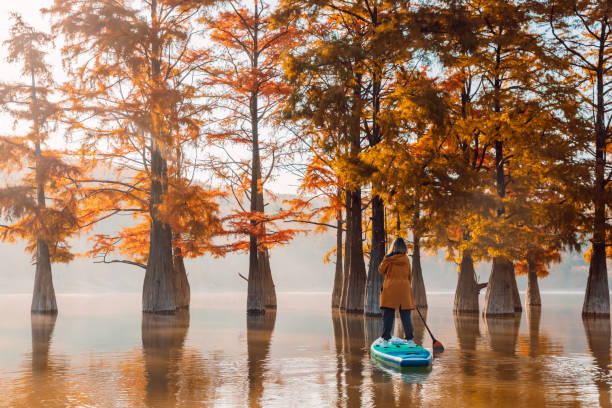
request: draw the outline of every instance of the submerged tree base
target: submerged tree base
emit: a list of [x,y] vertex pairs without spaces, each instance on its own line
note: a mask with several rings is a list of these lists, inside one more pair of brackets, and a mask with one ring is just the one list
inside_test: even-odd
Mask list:
[[58,310],[57,306],[55,293],[52,279],[52,275],[49,251],[47,244],[40,238],[37,242],[37,259],[31,310],[32,313],[56,314]]
[[460,265],[456,291],[455,292],[453,312],[457,314],[461,314],[465,313],[470,314],[475,314],[479,313],[479,287],[476,278],[474,264],[470,254],[468,251],[464,251]]
[[582,312],[582,317],[610,317],[610,296],[608,283],[606,259],[605,246],[598,244],[593,244],[593,251],[590,262],[588,280]]
[[[500,257],[496,257],[493,261],[491,275],[488,283],[483,310],[483,315],[488,316],[513,316],[516,311],[515,297],[519,291],[515,291],[516,283],[516,279],[514,275],[514,268],[512,262]],[[520,308],[520,301],[518,307]]]

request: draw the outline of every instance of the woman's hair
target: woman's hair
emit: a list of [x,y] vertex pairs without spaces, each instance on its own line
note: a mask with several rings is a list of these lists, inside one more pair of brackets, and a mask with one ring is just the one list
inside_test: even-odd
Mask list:
[[407,251],[407,247],[405,241],[400,237],[399,237],[394,240],[390,250],[389,255],[400,254],[405,254]]

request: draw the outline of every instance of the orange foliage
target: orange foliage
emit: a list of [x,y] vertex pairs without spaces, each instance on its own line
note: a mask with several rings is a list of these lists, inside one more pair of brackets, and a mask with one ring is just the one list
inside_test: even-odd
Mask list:
[[55,91],[49,67],[44,60],[45,49],[51,42],[50,36],[35,29],[23,21],[19,15],[12,14],[13,24],[10,30],[10,39],[5,42],[9,52],[8,61],[20,65],[22,77],[29,79],[29,83],[0,83],[0,107],[13,117],[16,124],[29,124],[27,133],[19,136],[0,136],[0,171],[8,175],[6,184],[0,187],[0,216],[4,222],[0,227],[0,240],[11,242],[22,240],[27,242],[26,250],[36,257],[37,240],[43,240],[49,248],[51,262],[68,262],[73,258],[68,239],[79,230],[77,188],[76,181],[81,171],[79,167],[69,163],[66,152],[46,148],[46,143],[54,126],[62,120],[62,108],[50,99]]
[[[71,131],[81,144],[80,155],[89,175],[80,179],[85,197],[80,204],[83,210],[82,224],[90,229],[104,219],[130,213],[134,221],[113,234],[100,234],[93,237],[93,246],[88,255],[98,257],[104,262],[110,261],[105,257],[114,252],[122,256],[127,263],[144,264],[149,254],[151,224],[158,221],[171,228],[174,246],[180,248],[184,257],[198,256],[206,252],[220,253],[211,240],[222,231],[216,200],[222,195],[217,191],[191,181],[198,164],[189,153],[202,147],[201,131],[209,106],[203,103],[204,89],[197,80],[200,71],[211,59],[210,52],[193,47],[198,14],[216,1],[193,1],[159,0],[146,4],[107,1],[58,0],[46,11],[55,17],[54,29],[65,36],[64,54],[71,79],[63,89],[70,103]],[[162,245],[166,249],[169,243],[165,240]]]

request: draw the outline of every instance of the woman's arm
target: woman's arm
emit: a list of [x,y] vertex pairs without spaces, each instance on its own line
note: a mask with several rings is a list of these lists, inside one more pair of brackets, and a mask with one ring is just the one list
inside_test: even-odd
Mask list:
[[384,259],[379,266],[378,271],[380,274],[385,275],[387,271],[388,262],[386,262],[386,259]]

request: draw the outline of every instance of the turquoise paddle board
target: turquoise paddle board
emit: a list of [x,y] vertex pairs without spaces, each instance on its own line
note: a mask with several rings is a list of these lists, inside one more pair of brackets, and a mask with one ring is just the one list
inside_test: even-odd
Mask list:
[[388,343],[384,344],[380,338],[372,343],[370,350],[372,356],[377,360],[383,363],[399,367],[418,367],[429,366],[432,361],[432,353],[428,350],[418,345],[415,347],[409,347],[406,343],[394,338]]

